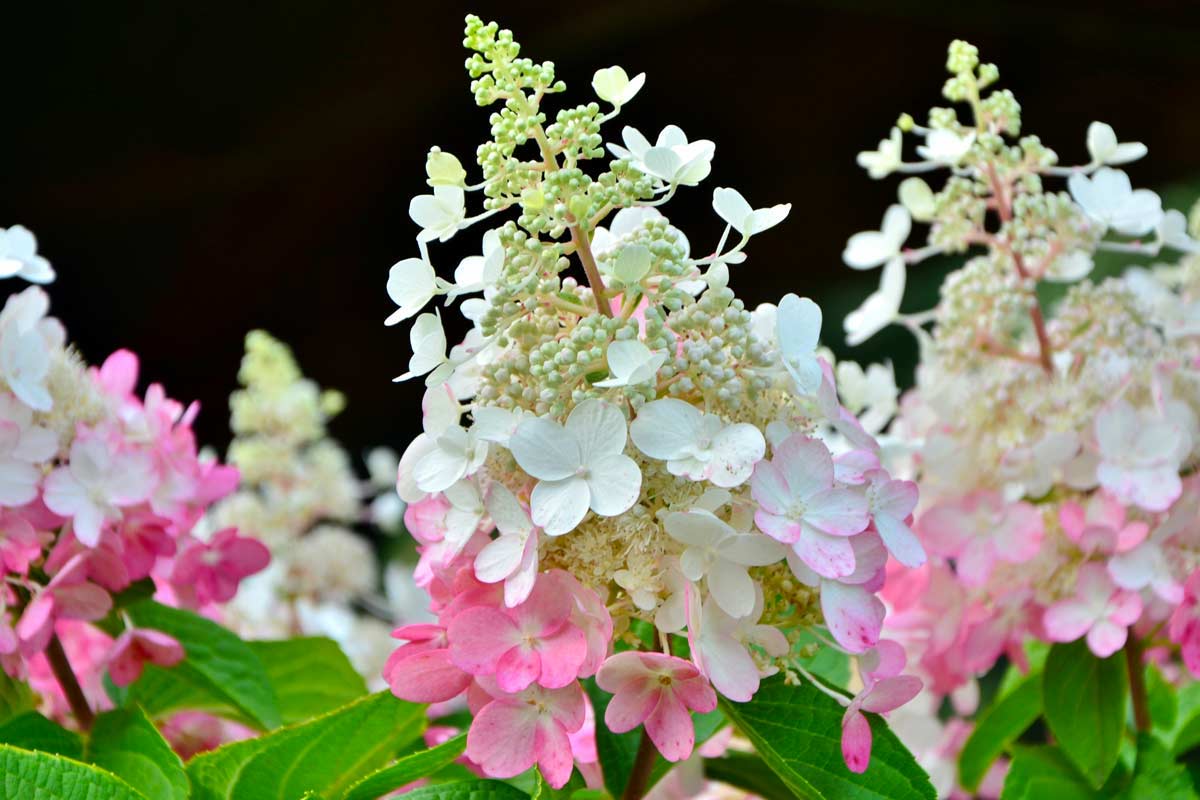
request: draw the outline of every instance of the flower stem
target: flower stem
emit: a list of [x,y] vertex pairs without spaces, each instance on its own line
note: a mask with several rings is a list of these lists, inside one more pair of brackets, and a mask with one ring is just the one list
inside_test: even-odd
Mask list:
[[45,651],[46,657],[53,673],[64,693],[80,728],[85,731],[90,730],[94,720],[94,714],[71,666],[65,651],[56,634],[51,637]]
[[650,777],[658,755],[657,750],[644,728],[627,785],[622,796],[623,800],[641,800],[645,795],[649,786]]
[[1152,721],[1149,713],[1147,693],[1144,674],[1144,654],[1143,643],[1131,634],[1124,649],[1136,729],[1140,732],[1151,731]]

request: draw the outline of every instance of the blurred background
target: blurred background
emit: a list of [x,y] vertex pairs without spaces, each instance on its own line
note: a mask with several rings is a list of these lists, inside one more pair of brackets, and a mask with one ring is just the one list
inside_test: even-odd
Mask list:
[[[50,288],[52,310],[94,364],[118,347],[132,347],[142,358],[144,378],[164,382],[173,397],[201,400],[200,440],[223,448],[228,438],[228,408],[246,331],[261,326],[290,344],[309,377],[346,392],[350,403],[331,431],[353,452],[384,443],[401,449],[418,430],[421,383],[391,384],[408,362],[407,326],[382,326],[393,307],[384,289],[389,266],[417,253],[406,205],[424,191],[424,154],[434,144],[459,155],[474,181],[473,148],[488,136],[487,110],[475,107],[462,66],[462,16],[468,9],[513,29],[529,58],[555,61],[572,105],[589,100],[593,70],[614,64],[649,75],[645,89],[605,134],[611,140],[628,123],[652,136],[668,122],[717,143],[712,177],[698,189],[682,189],[667,211],[699,253],[710,251],[720,233],[709,207],[712,186],[735,185],[755,206],[793,202],[790,219],[752,243],[732,285],[751,306],[791,291],[817,299],[826,309],[825,339],[841,354],[866,361],[891,356],[906,381],[913,347],[896,328],[851,351],[841,348],[840,318],[875,288],[879,275],[843,268],[839,254],[849,234],[876,227],[898,181],[872,181],[854,164],[857,151],[874,148],[902,110],[919,117],[940,99],[946,44],[955,37],[973,41],[1023,105],[1025,132],[1036,133],[1069,164],[1085,162],[1084,131],[1093,118],[1111,123],[1121,139],[1146,142],[1151,156],[1130,170],[1136,184],[1165,190],[1200,176],[1200,4],[1192,2],[1010,2],[937,4],[908,1],[749,2],[745,0],[642,0],[585,4],[315,0],[186,3],[28,3],[7,5],[2,65],[9,111],[0,130],[5,190],[0,197],[0,227],[20,222],[33,230],[60,277]],[[941,276],[936,265],[911,272],[908,307],[931,306]],[[434,263],[447,278],[461,257],[478,251],[474,233],[433,249]]]

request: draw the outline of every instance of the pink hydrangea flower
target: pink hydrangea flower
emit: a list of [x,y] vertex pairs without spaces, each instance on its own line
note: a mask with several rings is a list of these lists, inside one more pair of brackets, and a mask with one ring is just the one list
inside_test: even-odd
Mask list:
[[605,712],[605,723],[612,732],[623,733],[644,723],[646,733],[666,760],[673,762],[688,758],[694,746],[694,728],[689,711],[704,713],[714,710],[717,702],[716,694],[694,664],[679,658],[658,653],[627,651],[608,657],[596,675],[597,685],[614,695]]
[[109,675],[117,686],[126,686],[136,681],[143,671],[145,664],[152,663],[162,667],[171,667],[182,661],[185,655],[182,645],[174,638],[160,631],[136,628],[127,628],[115,641],[108,662]]
[[1128,627],[1136,622],[1142,611],[1142,601],[1137,593],[1121,589],[1114,584],[1103,565],[1089,562],[1079,569],[1075,597],[1059,601],[1046,609],[1043,619],[1046,634],[1052,641],[1069,642],[1086,635],[1089,648],[1100,658],[1107,658],[1125,645]]
[[836,485],[833,460],[826,446],[818,440],[794,434],[775,447],[772,460],[757,462],[751,482],[752,495],[760,507],[754,518],[760,530],[779,541],[791,545],[802,560],[814,571],[823,577],[836,578],[851,574],[855,568],[854,552],[849,537],[863,531],[869,523],[867,499],[860,491]]
[[476,682],[483,696],[468,733],[466,755],[491,777],[506,778],[520,774],[536,763],[548,784],[559,789],[569,780],[575,762],[569,735],[583,727],[586,715],[584,694],[577,681],[553,690],[532,683],[519,693],[506,693],[486,677]]
[[260,541],[239,535],[236,529],[228,528],[217,532],[209,542],[194,542],[177,556],[170,578],[171,583],[180,596],[199,606],[215,602],[226,602],[234,596],[241,580],[264,569],[270,561],[270,551]]
[[111,597],[103,588],[87,580],[86,561],[83,553],[71,559],[30,602],[26,607],[15,630],[21,642],[21,650],[29,655],[44,650],[54,631],[54,621],[61,618],[89,621],[99,619],[106,615],[112,606]]
[[22,516],[4,510],[0,515],[0,568],[12,574],[24,575],[28,572],[29,564],[39,558],[45,545],[53,538],[50,534],[39,532]]
[[918,525],[922,540],[929,549],[939,555],[955,559],[955,571],[968,586],[982,585],[988,578],[997,562],[1023,563],[1034,557],[1040,548],[1044,532],[1041,514],[1034,505],[1024,502],[1006,503],[998,493],[981,491],[973,493],[955,502],[935,506],[921,516]]
[[570,622],[574,606],[571,593],[565,590],[553,572],[540,577],[527,599],[509,610],[482,606],[467,609],[455,616],[447,625],[451,659],[460,668],[474,675],[494,675],[501,691],[518,692],[535,682],[546,688],[554,689],[564,687],[576,679],[587,655],[587,643],[584,632]]
[[1184,664],[1193,675],[1200,678],[1200,570],[1196,570],[1187,580],[1183,588],[1183,599],[1170,615],[1168,633],[1171,640],[1179,644]]

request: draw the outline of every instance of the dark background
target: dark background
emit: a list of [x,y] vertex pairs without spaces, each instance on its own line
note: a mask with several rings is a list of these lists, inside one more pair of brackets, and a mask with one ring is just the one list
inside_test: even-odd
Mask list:
[[[592,71],[613,64],[648,73],[647,87],[605,135],[615,140],[623,123],[653,135],[667,122],[718,144],[712,177],[698,189],[683,189],[667,211],[692,239],[694,252],[709,252],[720,232],[708,207],[713,185],[735,185],[757,206],[790,200],[794,212],[782,226],[754,240],[733,284],[750,305],[793,291],[815,297],[826,309],[826,339],[840,345],[840,317],[873,289],[878,277],[842,268],[839,255],[847,235],[876,227],[898,181],[872,182],[853,162],[857,151],[874,147],[902,110],[921,118],[940,98],[946,44],[956,36],[976,43],[1023,105],[1025,124],[1071,164],[1085,161],[1084,132],[1093,118],[1112,123],[1121,139],[1145,141],[1151,157],[1132,169],[1135,184],[1159,187],[1200,174],[1200,11],[1194,2],[991,3],[674,1],[473,4],[315,0],[186,3],[15,3],[6,7],[0,60],[6,100],[0,135],[4,182],[0,223],[30,226],[60,276],[50,290],[52,305],[87,358],[96,363],[115,347],[130,346],[143,357],[143,377],[164,382],[173,397],[202,400],[201,439],[222,446],[228,438],[226,396],[234,386],[244,333],[261,326],[291,343],[309,376],[348,393],[349,406],[334,431],[351,449],[406,444],[418,427],[419,383],[392,385],[408,359],[407,326],[382,326],[393,307],[384,290],[389,265],[416,252],[406,204],[424,187],[424,153],[434,143],[459,155],[474,181],[473,148],[487,137],[487,110],[475,108],[462,67],[462,14],[469,9],[514,30],[528,57],[556,62],[571,105],[589,100]],[[432,251],[444,276],[480,241],[474,231]],[[910,352],[900,335],[879,337],[853,353],[863,359]],[[938,278],[912,276],[915,292],[930,297]]]

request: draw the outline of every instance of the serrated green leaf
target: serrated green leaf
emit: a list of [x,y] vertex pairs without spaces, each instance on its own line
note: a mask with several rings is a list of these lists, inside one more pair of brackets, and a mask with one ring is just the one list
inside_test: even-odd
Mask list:
[[1050,797],[1056,800],[1093,800],[1097,796],[1086,780],[1075,768],[1067,757],[1057,748],[1046,746],[1032,747],[1017,747],[1001,793],[1001,800],[1045,800]]
[[990,706],[979,718],[959,757],[959,780],[964,788],[974,792],[992,764],[1042,713],[1042,674],[1033,672]]
[[276,695],[283,724],[290,725],[332,711],[368,694],[366,683],[334,640],[323,637],[302,637],[287,640],[253,641],[247,643],[264,664],[268,679]]
[[1092,654],[1084,640],[1055,645],[1047,658],[1043,675],[1043,694],[1044,716],[1063,752],[1095,788],[1100,788],[1117,762],[1127,713],[1128,683],[1123,655],[1119,653],[1102,660]]
[[177,639],[183,645],[186,655],[184,661],[168,670],[152,665],[147,666],[141,678],[124,690],[113,691],[114,701],[121,705],[140,705],[152,718],[180,710],[200,710],[221,713],[222,709],[234,708],[252,726],[262,730],[278,727],[281,723],[279,705],[262,661],[252,648],[230,631],[207,619],[186,610],[167,607],[151,601],[139,601],[127,607],[126,612],[138,626],[162,631]]
[[760,757],[755,754],[730,750],[720,757],[704,760],[705,776],[710,780],[722,782],[767,800],[793,800],[796,796],[766,765]]
[[529,796],[512,786],[501,781],[479,779],[450,783],[438,784],[418,788],[403,795],[408,800],[529,800]]
[[808,683],[797,686],[787,685],[782,676],[776,676],[763,683],[755,697],[749,703],[736,703],[722,699],[721,706],[726,716],[753,744],[764,761],[792,792],[803,798],[838,800],[933,800],[935,792],[926,775],[909,752],[877,715],[867,715],[874,735],[870,767],[862,774],[851,773],[843,762],[840,744],[843,709],[836,701]]
[[37,704],[37,700],[29,686],[24,682],[13,679],[0,668],[0,721],[10,718],[34,709]]
[[86,749],[85,760],[119,776],[147,797],[157,800],[185,800],[189,794],[189,784],[182,762],[142,710],[137,708],[112,711],[97,715]]
[[186,766],[193,785],[195,800],[280,800],[299,796],[308,790],[328,797],[337,797],[350,786],[392,760],[400,749],[420,736],[425,724],[425,707],[399,700],[388,692],[380,692],[310,721],[275,731],[258,738],[233,743],[193,758]]
[[1157,800],[1191,800],[1197,796],[1190,774],[1184,766],[1175,762],[1166,746],[1153,734],[1143,733],[1138,736],[1138,753],[1132,781],[1123,793],[1118,796],[1119,800],[1141,800],[1148,797]]
[[0,744],[5,744],[25,750],[32,750],[55,754],[78,760],[83,754],[83,740],[77,733],[66,729],[35,711],[29,711],[10,718],[0,724]]
[[148,800],[120,778],[100,768],[55,755],[18,749],[7,745],[0,745],[0,800]]
[[366,776],[350,787],[342,797],[342,800],[374,800],[418,779],[434,773],[454,761],[464,752],[466,744],[466,734],[461,734],[436,747],[411,754],[400,759],[395,763]]

